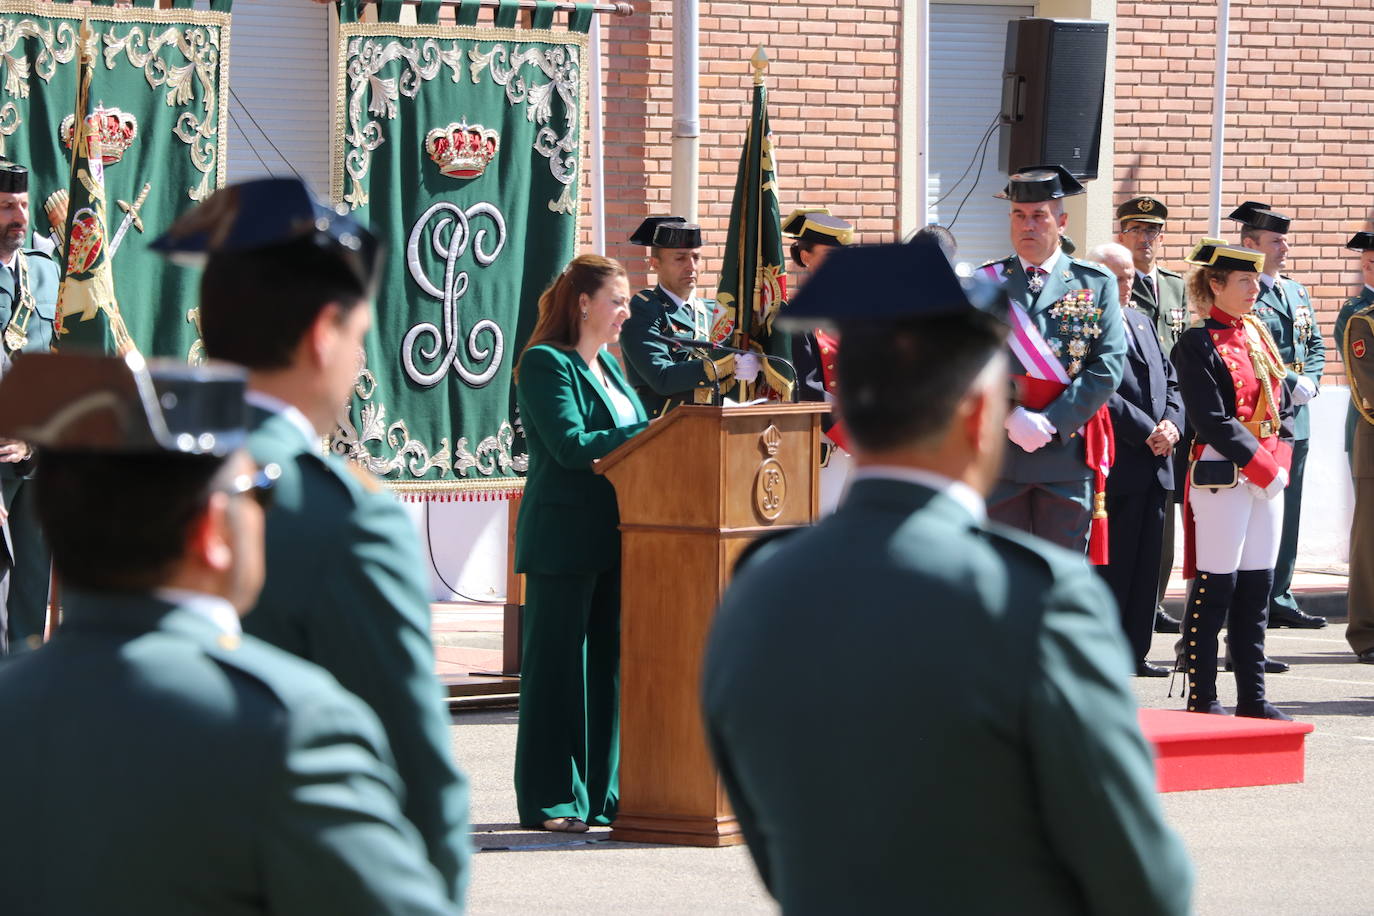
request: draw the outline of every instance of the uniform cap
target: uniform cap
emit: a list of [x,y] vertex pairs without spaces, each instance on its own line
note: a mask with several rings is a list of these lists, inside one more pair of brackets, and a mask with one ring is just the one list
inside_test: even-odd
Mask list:
[[0,383],[0,436],[22,440],[57,453],[172,454],[224,457],[243,445],[247,437],[246,370],[222,362],[193,366],[177,360],[155,360],[148,364],[136,351],[122,358],[80,353],[28,354],[17,360]]
[[1010,175],[1006,188],[1001,192],[995,193],[994,197],[1018,203],[1036,203],[1073,196],[1084,193],[1085,188],[1068,170],[1059,165],[1035,165],[1023,169]]
[[1285,234],[1290,230],[1291,218],[1274,210],[1266,203],[1251,201],[1245,201],[1227,217],[1255,230],[1270,231]]
[[1146,196],[1140,196],[1128,200],[1120,205],[1116,211],[1116,218],[1120,221],[1136,221],[1150,223],[1162,224],[1166,221],[1168,214],[1168,208],[1159,200]]
[[688,222],[680,217],[669,217],[650,217],[644,220],[629,240],[633,244],[649,247],[681,249],[694,249],[702,246],[700,226]]
[[1225,270],[1236,270],[1258,273],[1262,272],[1264,257],[1263,253],[1254,249],[1230,245],[1222,239],[1202,238],[1185,260],[1194,265]]
[[181,263],[199,265],[212,255],[253,252],[308,243],[334,256],[364,290],[370,290],[381,266],[382,247],[378,239],[351,215],[345,206],[332,207],[318,200],[303,182],[294,178],[267,178],[232,184],[218,191],[176,220],[167,232],[153,241],[149,247]]

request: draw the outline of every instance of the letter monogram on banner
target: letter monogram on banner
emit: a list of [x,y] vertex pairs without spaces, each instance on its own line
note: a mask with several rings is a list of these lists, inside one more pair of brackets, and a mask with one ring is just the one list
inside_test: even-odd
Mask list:
[[[32,243],[64,267],[69,246],[74,276],[87,266],[108,264],[126,331],[106,333],[105,318],[93,309],[66,317],[58,346],[82,346],[110,350],[136,346],[143,354],[200,360],[197,302],[198,271],[171,264],[146,248],[180,213],[224,184],[231,0],[212,0],[208,12],[181,6],[161,11],[143,0],[131,7],[114,8],[111,0],[96,0],[90,5],[24,0],[0,0],[0,154],[29,167]],[[91,167],[103,173],[104,212],[87,204],[102,189],[89,179],[67,220],[72,146],[82,137],[98,138],[101,156]],[[74,113],[83,55],[79,51],[83,19],[89,25],[89,106],[84,116]],[[87,131],[77,130],[76,118],[85,116]],[[69,221],[74,245],[64,243]]]
[[[351,3],[341,6],[332,195],[359,215],[389,247],[376,299],[376,322],[368,339],[354,399],[333,438],[333,451],[359,461],[409,498],[477,498],[518,493],[528,463],[512,385],[512,368],[537,316],[537,298],[572,256],[576,240],[582,160],[581,128],[589,6],[571,12],[567,30],[553,30],[553,4],[535,9],[531,29],[514,29],[516,3],[497,10],[497,27],[434,24],[404,25],[394,21],[359,22]],[[401,4],[382,3],[378,19],[396,19]],[[476,3],[459,9],[458,22],[475,22]]]

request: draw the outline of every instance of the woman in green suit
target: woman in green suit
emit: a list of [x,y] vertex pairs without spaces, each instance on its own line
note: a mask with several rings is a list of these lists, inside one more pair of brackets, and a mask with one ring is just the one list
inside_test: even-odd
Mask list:
[[647,427],[645,411],[605,346],[619,339],[621,325],[630,314],[627,274],[618,262],[593,254],[575,257],[540,299],[538,321],[517,366],[517,399],[528,442],[530,466],[516,532],[516,570],[526,574],[521,697],[515,768],[517,802],[522,825],[564,832],[586,832],[588,824],[607,825],[614,819],[618,798],[620,545],[616,496],[610,482],[592,472],[591,464]]

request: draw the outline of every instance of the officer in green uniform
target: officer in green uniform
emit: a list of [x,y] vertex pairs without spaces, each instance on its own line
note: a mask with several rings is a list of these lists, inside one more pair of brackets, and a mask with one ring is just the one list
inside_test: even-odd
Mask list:
[[[1082,427],[1102,409],[1123,378],[1126,344],[1115,276],[1099,265],[1061,253],[1061,236],[1067,224],[1062,198],[1083,193],[1084,187],[1060,166],[1043,165],[1011,175],[1006,189],[995,196],[1010,200],[1010,234],[1016,254],[981,266],[980,272],[1002,283],[1011,302],[1028,318],[1040,340],[1026,344],[1040,364],[1059,364],[1068,382],[1059,394],[1047,403],[1025,401],[1008,415],[1006,429],[1010,441],[1002,474],[988,501],[992,518],[1082,552],[1088,547],[1091,515],[1105,503],[1105,491],[1094,492],[1094,470],[1088,464]],[[1015,377],[1042,377],[1015,355],[1010,370]]]
[[355,385],[363,338],[371,322],[370,294],[380,262],[377,240],[351,217],[319,203],[296,179],[264,179],[230,186],[182,216],[153,246],[167,254],[205,259],[200,294],[202,331],[207,354],[249,368],[250,452],[257,461],[282,467],[278,498],[267,520],[268,570],[263,593],[245,623],[247,632],[322,666],[371,707],[384,724],[405,790],[404,813],[417,828],[454,904],[461,905],[468,871],[467,785],[451,758],[449,717],[435,674],[424,566],[417,536],[404,510],[368,473],[322,449],[322,439]]
[[400,792],[381,725],[368,709],[319,668],[239,632],[239,620],[263,584],[264,510],[276,468],[259,469],[244,451],[245,378],[238,368],[164,363],[149,371],[135,354],[126,360],[85,354],[26,356],[0,385],[0,434],[34,442],[43,449],[43,474],[33,484],[63,586],[64,624],[52,642],[0,666],[0,729],[10,750],[0,755],[0,782],[12,788],[0,826],[0,912],[11,914],[135,913],[150,916],[196,913],[275,914],[445,914],[454,912],[414,830],[399,811]]
[[[1352,405],[1358,416],[1354,436],[1351,468],[1355,486],[1355,502],[1350,535],[1350,568],[1348,602],[1349,616],[1346,637],[1359,662],[1374,664],[1374,562],[1370,562],[1374,555],[1374,303],[1369,303],[1349,316],[1343,331],[1343,354],[1351,390]],[[1351,243],[1367,244],[1371,240],[1357,239]],[[1370,248],[1363,248],[1365,255],[1370,254]]]
[[[55,346],[54,330],[60,275],[58,267],[44,252],[24,247],[30,228],[28,169],[16,163],[0,159],[0,330],[4,351],[13,358],[22,353],[46,353]],[[8,612],[10,652],[33,649],[41,643],[51,576],[49,552],[34,513],[28,482],[32,464],[30,449],[23,443],[0,443],[0,491],[8,511],[14,563],[6,606]]]
[[[1005,300],[995,287],[963,288],[936,243],[922,241],[835,250],[789,306],[792,317],[840,324],[839,395],[859,467],[850,491],[833,516],[763,545],[743,562],[714,620],[703,667],[703,704],[709,744],[761,878],[786,913],[1188,913],[1193,875],[1183,846],[1161,817],[1151,758],[1126,681],[1131,665],[1110,593],[1080,555],[987,520],[983,497],[998,479],[1007,405]],[[814,671],[818,655],[836,670],[864,670],[875,703],[861,704]],[[911,665],[910,647],[917,644],[944,647]]]
[[642,290],[631,300],[631,315],[622,327],[621,350],[626,362],[626,375],[652,419],[681,404],[716,404],[718,393],[732,378],[749,382],[757,377],[761,363],[755,354],[723,354],[710,348],[675,345],[660,338],[671,337],[702,341],[711,339],[714,303],[695,296],[701,257],[701,228],[678,217],[648,217],[630,238],[630,243],[651,247],[650,262],[659,284]]
[[1319,383],[1325,367],[1325,347],[1308,291],[1299,283],[1280,274],[1290,250],[1287,236],[1292,220],[1261,202],[1246,201],[1227,217],[1241,224],[1241,246],[1261,251],[1265,256],[1260,295],[1253,313],[1263,321],[1274,338],[1288,370],[1287,382],[1294,407],[1294,440],[1289,484],[1285,491],[1282,538],[1275,568],[1268,627],[1322,628],[1327,619],[1302,612],[1290,589],[1297,555],[1305,464],[1309,447],[1310,421],[1307,403],[1319,394]]
[[[1184,277],[1158,264],[1157,255],[1168,215],[1168,208],[1161,200],[1141,195],[1126,201],[1117,208],[1116,217],[1119,222],[1118,242],[1131,251],[1135,275],[1128,304],[1145,313],[1153,321],[1166,362],[1179,335],[1193,322],[1186,299]],[[1164,536],[1156,598],[1155,627],[1156,632],[1180,633],[1180,622],[1164,611],[1163,602],[1173,567],[1176,496],[1179,491],[1171,492],[1165,505]],[[1179,451],[1175,465],[1175,478],[1181,480],[1186,471],[1186,460]],[[1183,441],[1188,441],[1185,425]]]
[[[1360,256],[1360,268],[1364,284],[1359,293],[1347,300],[1340,309],[1334,324],[1333,335],[1336,352],[1345,354],[1345,330],[1351,316],[1374,305],[1374,232],[1361,231],[1354,234],[1347,244],[1347,249],[1358,252]],[[1345,448],[1353,469],[1353,448],[1354,436],[1359,414],[1353,400],[1348,406],[1345,430]]]

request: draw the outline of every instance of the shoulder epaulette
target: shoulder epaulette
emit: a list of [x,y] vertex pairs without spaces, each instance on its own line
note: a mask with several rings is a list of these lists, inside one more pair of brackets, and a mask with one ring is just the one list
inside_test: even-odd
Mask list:
[[1160,266],[1156,268],[1160,274],[1176,278],[1183,279],[1182,274]]
[[1093,262],[1070,257],[1071,263],[1080,267],[1085,268],[1106,278],[1115,279],[1115,275],[1104,266]]
[[1014,254],[1001,258],[990,259],[979,266],[979,269],[989,267],[998,264],[1007,264],[1009,265],[1015,261],[1017,256]]

